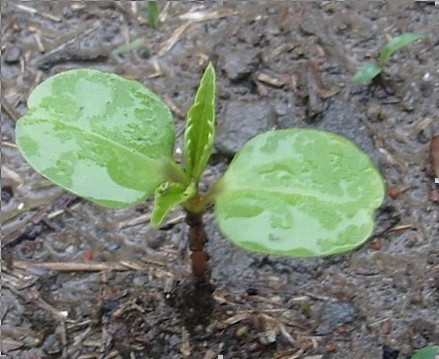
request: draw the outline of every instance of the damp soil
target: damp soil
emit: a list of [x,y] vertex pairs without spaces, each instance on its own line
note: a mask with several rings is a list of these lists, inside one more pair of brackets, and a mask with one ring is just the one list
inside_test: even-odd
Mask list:
[[[299,358],[330,359],[409,358],[414,351],[430,343],[439,344],[439,210],[428,153],[431,138],[439,133],[439,9],[429,2],[313,2],[231,1],[208,4],[201,2],[161,2],[163,23],[157,30],[147,24],[146,2],[99,1],[87,2],[52,1],[38,2],[2,1],[1,45],[2,233],[2,288],[1,305],[2,353],[11,358],[218,358]],[[372,239],[352,253],[326,258],[299,260],[244,252],[229,242],[219,231],[211,212],[205,215],[214,293],[214,307],[204,312],[205,320],[188,330],[184,324],[186,312],[175,301],[176,288],[194,289],[186,282],[190,271],[185,216],[177,210],[160,231],[149,227],[150,202],[129,209],[107,210],[67,194],[34,172],[21,157],[14,143],[15,120],[25,113],[28,94],[40,81],[67,69],[87,67],[113,72],[140,81],[160,95],[172,109],[179,136],[176,146],[180,148],[184,117],[208,60],[213,62],[218,72],[217,140],[214,155],[201,185],[208,186],[217,180],[238,148],[253,135],[274,128],[306,127],[330,130],[348,137],[370,155],[384,176],[390,194],[376,214],[377,224]],[[430,37],[399,52],[387,65],[381,83],[370,86],[356,86],[351,81],[355,69],[371,60],[387,40],[404,32],[420,32]]]

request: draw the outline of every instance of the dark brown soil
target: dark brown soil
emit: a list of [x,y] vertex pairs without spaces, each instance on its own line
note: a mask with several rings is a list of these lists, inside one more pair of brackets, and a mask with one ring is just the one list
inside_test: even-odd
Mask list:
[[[332,359],[409,358],[416,349],[439,341],[439,213],[429,158],[430,139],[439,133],[439,7],[408,1],[377,2],[231,1],[206,4],[199,2],[167,2],[164,23],[156,31],[147,25],[146,2],[110,1],[77,2],[61,1],[22,2],[2,0],[1,65],[2,207],[2,291],[0,315],[2,326],[2,353],[11,358],[205,358],[285,358]],[[180,135],[200,77],[209,60],[213,62],[218,72],[218,109],[216,150],[202,184],[206,187],[217,179],[241,144],[258,133],[272,128],[313,127],[334,131],[351,139],[370,155],[384,176],[391,195],[377,214],[377,228],[371,240],[353,253],[327,258],[301,260],[247,253],[231,244],[219,231],[211,212],[206,215],[209,254],[212,271],[214,307],[206,306],[205,318],[187,330],[183,323],[193,313],[185,313],[175,288],[195,289],[187,280],[190,270],[187,232],[183,212],[177,211],[160,231],[152,229],[147,222],[151,203],[117,211],[100,208],[88,202],[69,196],[30,169],[14,145],[15,120],[26,112],[26,100],[33,87],[48,77],[71,68],[92,67],[137,79],[159,94],[171,106]],[[413,44],[397,54],[387,65],[382,83],[371,87],[354,85],[351,80],[356,68],[371,60],[387,40],[406,31],[428,34],[428,40]],[[127,52],[116,48],[142,37],[143,45]],[[205,303],[201,296],[192,299]]]

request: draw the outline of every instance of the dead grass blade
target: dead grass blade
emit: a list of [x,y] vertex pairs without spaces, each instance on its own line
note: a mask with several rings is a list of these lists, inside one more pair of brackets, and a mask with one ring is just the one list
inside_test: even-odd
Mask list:
[[66,272],[82,271],[87,272],[112,271],[143,270],[147,268],[139,264],[135,264],[134,266],[133,262],[129,262],[129,266],[126,262],[103,262],[95,263],[97,262],[86,263],[64,262],[48,262],[42,263],[27,261],[13,261],[13,267],[18,269],[22,269],[26,270],[30,268],[42,268],[55,271]]
[[226,17],[231,16],[239,15],[239,12],[235,10],[227,8],[221,8],[212,12],[202,11],[190,11],[179,16],[179,20],[185,20],[193,22],[201,22],[206,21],[213,20]]
[[186,22],[177,28],[173,33],[170,38],[163,42],[160,47],[160,48],[157,55],[162,56],[172,49],[172,48],[180,39],[186,31],[191,31],[197,27],[197,25],[189,22]]
[[14,4],[15,7],[20,10],[33,14],[39,15],[41,16],[57,22],[59,22],[62,20],[59,17],[49,13],[43,12],[40,11],[32,7],[26,5],[20,4]]

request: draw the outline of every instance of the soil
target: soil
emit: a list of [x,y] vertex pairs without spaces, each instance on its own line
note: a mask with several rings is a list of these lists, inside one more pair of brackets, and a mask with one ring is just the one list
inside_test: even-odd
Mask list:
[[[161,2],[163,22],[157,30],[147,25],[146,2],[111,1],[75,2],[64,1],[24,2],[2,0],[1,44],[2,232],[2,353],[11,358],[218,358],[287,358],[330,359],[409,358],[418,348],[439,342],[439,210],[429,157],[429,142],[439,132],[439,9],[431,2],[396,1],[380,2],[294,2],[281,1]],[[305,127],[328,129],[350,138],[372,157],[383,175],[390,194],[377,212],[377,225],[371,240],[352,253],[326,258],[301,260],[247,253],[231,244],[219,231],[210,211],[205,217],[213,282],[215,306],[204,322],[189,331],[184,327],[182,316],[172,304],[175,287],[185,286],[190,268],[184,213],[176,211],[160,231],[149,227],[150,202],[129,209],[107,210],[67,194],[34,172],[22,158],[14,143],[15,120],[26,112],[26,100],[33,87],[48,77],[71,68],[90,67],[137,79],[164,98],[175,114],[179,148],[185,116],[207,61],[213,61],[218,73],[218,105],[216,149],[202,184],[206,187],[217,179],[241,144],[256,134],[274,128]],[[361,87],[351,83],[355,69],[371,60],[389,39],[407,31],[428,34],[428,40],[412,44],[395,55],[385,68],[381,83]],[[139,39],[132,50],[122,47]]]

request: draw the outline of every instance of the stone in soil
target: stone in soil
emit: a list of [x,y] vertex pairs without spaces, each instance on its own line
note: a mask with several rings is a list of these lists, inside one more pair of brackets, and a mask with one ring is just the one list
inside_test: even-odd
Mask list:
[[397,359],[399,355],[399,351],[397,350],[395,350],[386,346],[384,346],[383,349],[383,354],[382,359]]
[[351,303],[345,302],[328,302],[324,304],[320,314],[319,324],[316,330],[315,329],[315,334],[321,336],[328,335],[335,331],[338,328],[353,321],[357,314],[355,307]]
[[5,62],[8,64],[13,64],[18,63],[21,55],[21,51],[20,48],[14,46],[8,49],[5,55]]
[[217,136],[215,146],[220,153],[228,157],[233,157],[240,148],[250,139],[258,134],[266,131],[275,126],[277,116],[271,106],[267,101],[256,101],[252,102],[238,101],[230,101],[218,120],[218,125]]
[[321,129],[335,132],[346,137],[355,143],[369,154],[375,162],[378,160],[375,148],[364,123],[366,119],[366,114],[359,110],[358,107],[353,104],[337,98],[329,100],[324,112],[321,117],[321,121],[319,121],[317,126]]
[[243,80],[251,75],[257,68],[259,61],[259,50],[255,49],[245,49],[247,50],[232,51],[225,54],[220,62],[222,68],[225,72],[228,78],[232,81],[238,81]]
[[46,337],[46,338],[43,344],[43,348],[44,352],[50,355],[57,354],[61,352],[62,350],[62,345],[58,339],[55,334],[51,334]]
[[1,202],[7,204],[13,196],[13,191],[11,186],[7,185],[6,186],[2,186],[1,191]]

